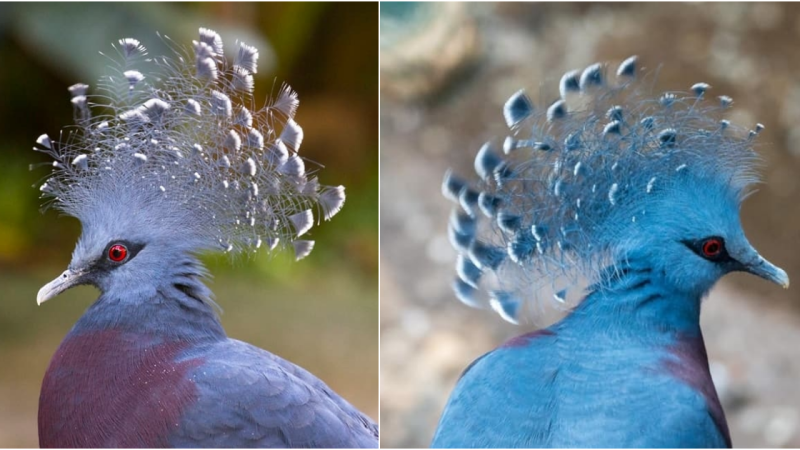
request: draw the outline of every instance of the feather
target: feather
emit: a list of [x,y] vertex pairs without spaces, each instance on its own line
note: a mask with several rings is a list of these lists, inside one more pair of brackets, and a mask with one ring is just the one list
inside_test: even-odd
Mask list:
[[257,73],[257,62],[259,55],[258,49],[252,46],[250,46],[244,43],[239,43],[239,48],[235,59],[234,64],[253,74]]

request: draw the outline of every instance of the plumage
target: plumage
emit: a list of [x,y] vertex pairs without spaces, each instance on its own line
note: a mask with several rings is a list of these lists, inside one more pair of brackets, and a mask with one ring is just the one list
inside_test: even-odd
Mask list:
[[[75,326],[55,355],[43,386],[40,420],[49,422],[40,437],[42,446],[113,447],[200,447],[374,447],[377,430],[372,423],[310,373],[261,349],[226,337],[214,314],[202,308],[196,308],[187,314],[185,303],[197,302],[175,288],[166,293],[170,307],[156,307],[148,303],[112,304],[102,297]],[[167,337],[158,324],[142,325],[143,319],[154,314],[165,316],[172,328]],[[203,334],[198,334],[197,325],[203,325]],[[370,432],[357,433],[362,428]]]
[[[378,426],[309,372],[266,351],[227,337],[220,323],[211,291],[202,283],[208,274],[196,256],[201,251],[239,252],[263,247],[272,252],[280,244],[291,247],[298,260],[310,254],[315,242],[299,238],[314,227],[314,209],[330,220],[343,206],[345,188],[324,186],[307,178],[299,151],[303,131],[293,120],[297,96],[287,86],[280,95],[292,97],[293,105],[252,110],[252,73],[256,73],[257,50],[242,43],[237,57],[240,67],[224,62],[222,40],[216,32],[203,28],[194,54],[147,59],[147,50],[137,39],[123,39],[118,43],[121,60],[99,84],[107,110],[100,118],[91,118],[92,97],[84,84],[70,88],[76,108],[77,129],[56,144],[47,135],[39,136],[37,149],[54,157],[53,170],[40,190],[48,205],[79,219],[83,230],[67,271],[38,291],[39,304],[78,284],[92,284],[102,292],[62,342],[44,375],[39,408],[39,434],[41,447],[378,447]],[[292,156],[277,136],[291,137]],[[292,130],[281,135],[274,127],[284,123]]]
[[[474,183],[447,171],[445,195],[449,198],[467,189],[480,192],[478,203],[485,215],[475,216],[469,243],[454,241],[458,254],[456,296],[472,306],[484,304],[511,323],[537,319],[529,315],[543,305],[569,310],[565,318],[552,326],[513,339],[472,363],[459,380],[442,415],[432,446],[439,447],[730,447],[730,432],[710,375],[699,319],[702,300],[719,278],[732,271],[746,271],[788,288],[787,273],[763,259],[746,239],[739,220],[739,208],[756,179],[753,139],[762,125],[749,132],[719,118],[731,102],[729,96],[719,103],[707,100],[708,83],[695,83],[688,93],[670,92],[659,96],[637,82],[637,57],[630,57],[616,71],[616,78],[606,76],[607,65],[598,63],[563,76],[560,86],[561,98],[544,111],[535,111],[522,122],[508,120],[508,106],[503,112],[512,134],[513,152],[487,153],[493,144],[483,144],[474,165],[480,180]],[[503,167],[503,179],[486,176],[494,167]],[[516,103],[517,92],[506,105]]]

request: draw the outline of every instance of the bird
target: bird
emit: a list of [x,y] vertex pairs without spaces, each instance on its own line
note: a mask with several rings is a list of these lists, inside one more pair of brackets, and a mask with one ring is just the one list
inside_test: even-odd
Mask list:
[[656,72],[643,67],[635,55],[616,65],[606,61],[565,73],[558,81],[558,94],[541,89],[543,101],[537,103],[522,89],[510,95],[502,110],[508,136],[483,143],[474,160],[475,182],[447,170],[442,185],[443,195],[455,204],[448,222],[448,236],[457,253],[454,295],[468,307],[489,308],[511,323],[537,322],[540,312],[554,309],[565,314],[558,322],[511,339],[471,363],[460,376],[442,412],[432,442],[433,448],[630,447],[731,447],[729,428],[709,370],[708,356],[699,322],[702,301],[715,283],[730,271],[748,272],[788,289],[789,278],[786,272],[764,259],[747,240],[740,221],[740,206],[758,180],[759,157],[753,147],[764,126],[742,127],[725,118],[734,101],[728,95],[712,96],[709,83],[697,83],[683,91],[656,91]]
[[166,56],[152,56],[137,38],[121,38],[106,55],[111,62],[94,95],[83,82],[69,87],[76,123],[54,139],[41,134],[34,148],[53,159],[40,189],[46,207],[79,219],[82,230],[67,270],[39,290],[36,303],[41,304],[76,285],[93,285],[101,292],[61,342],[43,377],[37,422],[41,447],[304,447],[377,448],[379,427],[314,375],[292,363],[255,346],[227,337],[212,292],[203,282],[209,273],[198,257],[203,251],[237,255],[290,248],[299,260],[308,255],[315,243],[304,236],[314,225],[332,218],[345,204],[344,186],[322,186],[313,170],[298,153],[304,132],[294,118],[299,103],[298,94],[285,84],[261,109],[255,106],[253,94],[259,51],[253,46],[237,41],[232,59],[227,57],[221,36],[209,28],[199,28],[199,36],[188,48],[159,33],[171,51]]

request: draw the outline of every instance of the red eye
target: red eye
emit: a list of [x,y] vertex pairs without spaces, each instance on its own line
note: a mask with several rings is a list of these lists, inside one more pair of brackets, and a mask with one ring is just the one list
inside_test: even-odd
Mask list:
[[108,252],[108,256],[111,261],[117,262],[121,262],[125,260],[128,256],[128,252],[127,248],[123,245],[119,244],[115,244],[110,247]]
[[704,255],[708,258],[713,258],[719,256],[722,251],[723,245],[720,240],[715,238],[711,238],[703,243],[702,250]]

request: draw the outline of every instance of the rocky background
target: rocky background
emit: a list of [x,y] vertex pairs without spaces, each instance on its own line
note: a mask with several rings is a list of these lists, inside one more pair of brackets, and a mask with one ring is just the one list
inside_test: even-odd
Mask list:
[[[644,67],[661,68],[655,89],[687,90],[694,82],[709,82],[714,95],[731,95],[735,103],[729,119],[744,126],[765,123],[757,150],[765,159],[764,184],[743,206],[742,219],[750,240],[762,254],[796,278],[800,273],[800,50],[800,5],[771,3],[739,4],[430,4],[404,5],[383,3],[381,13],[381,409],[382,447],[423,447],[429,445],[438,417],[459,374],[470,362],[512,336],[528,331],[532,326],[512,326],[490,311],[473,310],[460,304],[450,291],[455,255],[446,238],[446,224],[451,205],[440,194],[441,177],[448,166],[465,174],[472,173],[472,158],[484,141],[503,133],[502,104],[518,88],[554,87],[563,72],[599,61],[620,61],[635,53]],[[702,319],[712,370],[730,425],[735,447],[800,447],[800,292],[796,286],[786,291],[752,276],[736,274],[725,277],[707,299]]]

